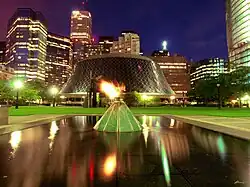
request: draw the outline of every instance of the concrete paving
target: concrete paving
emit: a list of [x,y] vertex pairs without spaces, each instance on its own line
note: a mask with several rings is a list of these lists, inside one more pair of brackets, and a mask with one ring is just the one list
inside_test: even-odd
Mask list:
[[169,116],[169,117],[197,126],[211,130],[234,136],[236,137],[245,139],[250,140],[250,117],[238,118],[223,117],[205,116],[179,116],[175,115],[177,116]]
[[29,128],[47,123],[49,123],[54,120],[58,120],[67,117],[67,115],[31,115],[29,116],[9,116],[9,124],[3,125],[0,126],[0,134],[4,134],[19,130],[23,130],[24,129]]
[[[250,117],[238,118],[221,117],[207,116],[184,116],[172,115],[168,115],[167,117],[182,121],[186,123],[201,127],[210,130],[219,132],[233,136],[245,139],[250,140]],[[57,120],[75,115],[33,115],[29,116],[9,116],[9,125],[0,125],[0,134],[4,134],[9,133],[13,131],[20,130],[40,125],[47,123],[49,123],[54,120]]]

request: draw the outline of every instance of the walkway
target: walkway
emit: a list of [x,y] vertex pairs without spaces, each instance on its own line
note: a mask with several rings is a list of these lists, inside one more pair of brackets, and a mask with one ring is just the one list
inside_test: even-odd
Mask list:
[[33,115],[29,116],[10,116],[9,119],[9,125],[4,125],[0,126],[0,134],[3,134],[10,133],[10,132],[24,129],[40,125],[47,123],[50,123],[51,121],[60,119],[65,117],[68,115]]
[[215,131],[230,135],[241,138],[250,140],[250,117],[240,118],[219,117],[209,116],[168,116],[178,120],[180,120],[186,123],[187,123],[204,128]]

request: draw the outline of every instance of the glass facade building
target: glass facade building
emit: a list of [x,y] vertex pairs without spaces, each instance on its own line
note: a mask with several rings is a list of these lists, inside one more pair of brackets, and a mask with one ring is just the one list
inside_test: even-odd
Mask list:
[[46,57],[47,35],[47,26],[46,21],[44,17],[40,12],[36,12],[31,9],[23,8],[19,8],[14,14],[11,18],[8,23],[8,30],[6,40],[6,61],[7,65],[15,69],[15,74],[19,77],[23,77],[29,80],[36,79],[44,81],[45,79],[45,65]]
[[250,66],[250,1],[248,0],[227,0],[226,5],[226,9],[227,31],[227,35],[228,47],[230,66],[231,68],[235,68],[243,66]]
[[200,80],[203,80],[212,77],[218,77],[220,74],[229,72],[228,71],[228,61],[222,58],[212,58],[210,59],[206,59],[196,62],[192,63],[191,68],[190,76],[191,82],[191,87],[194,88],[196,83]]
[[50,86],[55,85],[59,87],[63,86],[71,75],[72,71],[72,63],[73,57],[72,44],[69,38],[52,33],[49,33],[47,39],[47,46],[46,67],[46,75],[45,80],[46,84]]
[[90,12],[81,10],[83,11],[74,10],[73,12],[72,10],[71,21],[71,26],[70,39],[72,40],[73,44],[74,58],[74,62],[76,63],[84,59],[85,58],[84,49],[84,45],[87,44],[91,44],[92,42],[92,17]]
[[116,82],[124,84],[126,88],[126,92],[129,93],[136,91],[140,93],[168,96],[174,93],[168,84],[159,66],[155,62],[150,59],[146,57],[142,57],[137,55],[123,54],[107,54],[99,56],[91,57],[82,61],[78,63],[75,69],[73,74],[68,81],[61,91],[61,95],[80,94],[85,94],[89,91],[91,82],[91,77],[93,78],[101,76],[103,80]]

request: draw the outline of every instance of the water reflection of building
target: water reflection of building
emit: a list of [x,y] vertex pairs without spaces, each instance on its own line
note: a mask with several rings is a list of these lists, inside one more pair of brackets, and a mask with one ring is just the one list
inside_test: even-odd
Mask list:
[[228,172],[228,178],[233,181],[235,185],[243,185],[248,186],[250,185],[249,176],[250,171],[249,152],[250,149],[249,142],[231,137],[222,135],[222,134],[202,129],[202,128],[192,126],[192,134],[194,141],[208,153],[212,153],[212,156],[216,158],[218,154],[225,165],[231,169],[224,172]]
[[[12,134],[12,136],[16,136],[16,138],[12,137],[11,136],[10,140],[14,138],[14,139],[19,140],[18,147],[14,147],[11,151],[10,156],[11,154],[12,158],[9,163],[9,171],[7,176],[9,177],[9,186],[11,187],[20,186],[21,183],[23,187],[24,186],[39,186],[42,180],[44,165],[48,162],[46,162],[49,150],[48,146],[49,140],[45,138],[49,134],[41,127],[34,128],[28,129],[20,133]],[[12,151],[15,148],[15,156]],[[10,146],[12,145],[14,144],[10,144]]]
[[224,161],[226,155],[227,147],[224,140],[223,136],[217,133],[212,133],[214,132],[209,131],[193,126],[191,131],[192,133],[193,138],[197,144],[203,148],[208,152],[215,154],[219,154]]
[[189,157],[190,151],[188,139],[187,135],[189,134],[189,126],[188,126],[182,122],[173,119],[162,117],[156,117],[159,118],[155,121],[159,121],[160,127],[161,128],[167,128],[167,133],[164,131],[160,130],[151,132],[152,138],[155,142],[156,142],[154,146],[156,146],[156,144],[160,142],[162,147],[163,146],[165,150],[170,164],[174,164],[182,162],[188,159]]
[[[50,140],[54,143],[50,150],[50,155],[46,171],[46,174],[49,179],[56,178],[62,180],[63,180],[64,174],[66,170],[67,165],[65,165],[69,153],[70,143],[72,133],[69,126],[68,121],[64,119],[57,123],[56,122],[52,122],[50,130],[50,132],[54,133],[55,138]],[[55,131],[56,130],[52,130],[57,128],[55,127],[59,128]]]

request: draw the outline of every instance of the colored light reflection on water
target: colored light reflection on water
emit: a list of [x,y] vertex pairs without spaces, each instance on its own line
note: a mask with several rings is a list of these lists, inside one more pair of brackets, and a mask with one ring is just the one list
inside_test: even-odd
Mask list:
[[[244,187],[250,186],[249,177],[249,164],[250,153],[248,153],[249,142],[237,139],[217,133],[209,131],[174,120],[163,117],[154,117],[144,116],[139,118],[140,122],[144,122],[145,127],[143,131],[138,133],[120,133],[122,134],[97,132],[92,130],[96,121],[95,116],[89,117],[75,117],[58,121],[54,121],[50,124],[11,133],[11,134],[0,136],[0,150],[1,154],[0,165],[0,186],[41,186],[45,187],[56,186],[64,186],[71,187],[82,186],[86,187],[105,186],[157,186],[161,187],[172,186],[232,186],[240,184]],[[14,156],[9,160],[9,155],[14,151]]]
[[219,136],[217,140],[217,145],[219,153],[222,159],[224,160],[226,156],[226,146],[224,140],[222,136]]
[[56,123],[56,121],[52,121],[50,129],[50,134],[49,138],[51,141],[49,146],[51,150],[52,149],[54,141],[56,134],[59,129]]
[[161,145],[161,156],[162,160],[163,168],[165,179],[166,182],[168,186],[172,186],[171,185],[170,171],[169,164],[165,148],[162,143]]
[[14,158],[17,149],[19,148],[20,143],[22,139],[22,132],[20,131],[15,131],[11,133],[11,137],[9,142],[12,148],[12,150],[11,154]]
[[117,155],[113,154],[109,156],[105,159],[104,168],[104,172],[105,176],[109,176],[108,177],[112,175],[114,174],[112,173],[114,173],[116,169],[116,164],[117,166],[116,161],[116,156]]

